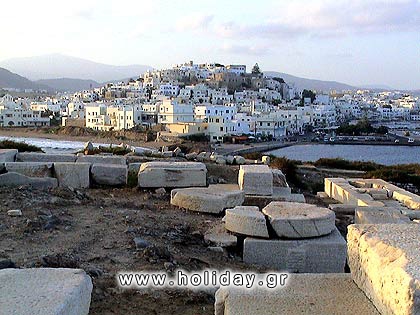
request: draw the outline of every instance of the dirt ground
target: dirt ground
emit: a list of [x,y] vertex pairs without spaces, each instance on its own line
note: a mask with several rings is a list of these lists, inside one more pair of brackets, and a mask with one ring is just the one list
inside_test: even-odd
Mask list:
[[[233,250],[221,252],[212,251],[204,241],[204,233],[213,225],[221,221],[221,216],[207,215],[179,209],[169,204],[169,193],[159,195],[154,191],[142,191],[135,188],[75,190],[58,188],[48,191],[20,187],[16,189],[0,188],[0,262],[9,259],[11,265],[24,268],[35,267],[59,267],[82,268],[92,277],[94,286],[90,314],[96,315],[119,314],[184,314],[188,315],[207,314],[214,314],[214,292],[205,293],[182,290],[154,290],[148,291],[122,290],[118,288],[115,276],[119,271],[172,271],[179,268],[191,271],[205,268],[265,271],[242,263],[239,254]],[[210,176],[232,182],[237,179],[237,168],[220,167],[208,165]],[[137,250],[133,238],[140,237],[153,245],[143,250]],[[9,217],[6,210],[19,209],[24,213],[21,217]],[[311,195],[307,195],[308,202],[315,203],[320,202]]]

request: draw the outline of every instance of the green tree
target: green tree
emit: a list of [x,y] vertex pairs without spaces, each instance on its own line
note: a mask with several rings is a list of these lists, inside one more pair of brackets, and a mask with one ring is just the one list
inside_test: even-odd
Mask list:
[[262,73],[258,64],[257,62],[253,67],[251,73],[254,74],[262,74]]
[[315,99],[316,95],[317,94],[312,91],[313,90],[308,90],[304,89],[302,93],[301,102],[300,100],[300,105],[303,106],[304,104],[304,99],[306,98],[310,98],[312,104]]

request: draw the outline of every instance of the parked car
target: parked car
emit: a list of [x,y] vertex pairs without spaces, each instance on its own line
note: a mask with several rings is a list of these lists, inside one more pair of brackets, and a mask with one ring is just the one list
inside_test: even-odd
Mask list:
[[409,138],[408,141],[408,143],[414,143],[414,139],[413,138]]

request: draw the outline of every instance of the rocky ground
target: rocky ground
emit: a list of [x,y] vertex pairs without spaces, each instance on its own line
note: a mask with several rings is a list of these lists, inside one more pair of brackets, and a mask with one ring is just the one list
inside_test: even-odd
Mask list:
[[[214,293],[195,292],[184,290],[123,291],[118,288],[115,277],[118,271],[171,271],[180,268],[191,271],[206,268],[248,270],[255,270],[255,267],[243,265],[237,252],[210,248],[203,240],[205,231],[221,220],[220,216],[207,215],[181,210],[170,205],[169,194],[161,191],[141,191],[136,188],[75,190],[59,189],[44,191],[27,188],[0,188],[0,267],[60,267],[81,268],[87,271],[92,277],[94,285],[90,314],[213,314]],[[234,182],[237,177],[237,169],[231,167],[208,165],[210,177],[228,182]],[[150,244],[146,249],[137,249],[134,242],[134,237],[139,237]],[[18,209],[22,211],[22,216],[13,217],[8,215],[7,210]],[[314,196],[306,195],[310,203],[320,203]],[[344,229],[351,219],[347,222],[339,220],[338,225],[343,225]]]

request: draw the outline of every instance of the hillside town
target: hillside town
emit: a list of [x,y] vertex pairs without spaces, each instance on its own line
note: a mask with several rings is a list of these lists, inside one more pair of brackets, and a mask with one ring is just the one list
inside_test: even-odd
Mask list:
[[162,136],[173,137],[205,136],[211,142],[224,142],[228,137],[243,136],[267,140],[278,140],[288,136],[301,135],[316,129],[333,129],[343,124],[365,118],[375,123],[399,126],[420,121],[420,99],[405,92],[393,91],[358,90],[354,91],[320,91],[298,90],[292,82],[285,82],[282,78],[265,76],[257,64],[248,73],[245,65],[224,65],[217,63],[196,64],[191,61],[165,69],[148,71],[138,78],[81,91],[73,94],[60,92],[46,97],[44,93],[27,99],[7,94],[0,98],[0,127],[42,127],[54,125],[85,127],[100,131],[139,129],[146,129],[160,124]]

